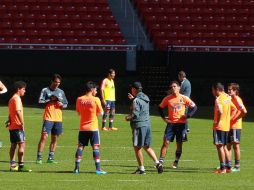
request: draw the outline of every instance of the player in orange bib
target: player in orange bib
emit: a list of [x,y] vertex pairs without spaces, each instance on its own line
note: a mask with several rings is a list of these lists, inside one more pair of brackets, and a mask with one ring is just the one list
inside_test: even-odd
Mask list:
[[[25,141],[25,127],[24,122],[23,107],[21,99],[25,94],[26,90],[26,83],[22,81],[18,81],[14,83],[14,88],[15,92],[12,97],[9,101],[8,105],[9,111],[9,118],[7,122],[6,123],[10,133],[10,137],[11,145],[9,155],[10,153],[10,171],[31,172],[32,170],[25,167],[24,164]],[[18,166],[16,166],[15,156],[15,152],[18,145]]]
[[[170,95],[166,96],[162,101],[159,106],[159,111],[160,115],[165,123],[167,124],[167,126],[165,130],[163,144],[161,148],[160,157],[160,163],[163,164],[169,144],[174,141],[174,138],[176,138],[176,144],[177,146],[175,154],[175,161],[174,161],[172,166],[173,168],[177,168],[182,152],[182,146],[183,142],[187,140],[187,131],[185,126],[186,122],[186,119],[192,117],[195,112],[196,112],[197,108],[195,104],[191,99],[186,96],[179,93],[180,89],[180,84],[176,81],[172,81],[169,86],[170,90]],[[168,117],[165,117],[165,116],[162,109],[166,107],[168,108]],[[185,109],[186,111],[186,107],[189,107],[190,109],[186,115]],[[161,173],[163,172],[163,168],[160,172]]]
[[232,119],[235,115],[237,110],[233,103],[232,104],[231,98],[229,95],[224,92],[224,87],[221,83],[217,83],[213,85],[212,86],[212,92],[215,98],[214,113],[213,129],[213,133],[214,145],[215,145],[217,150],[220,163],[220,168],[214,171],[214,173],[222,173],[231,172],[231,161],[227,147],[228,141],[228,135],[230,128],[230,121],[232,116]]
[[95,97],[97,93],[97,87],[94,82],[90,81],[86,83],[85,88],[85,95],[78,97],[76,101],[76,110],[77,112],[80,116],[80,128],[78,138],[78,145],[75,156],[76,157],[74,173],[78,174],[79,172],[79,168],[82,157],[83,151],[86,146],[88,146],[89,140],[93,150],[93,155],[95,163],[96,169],[95,173],[98,174],[106,174],[106,172],[102,170],[101,171],[100,160],[100,153],[99,149],[100,145],[100,138],[98,126],[98,115],[103,115],[103,109],[101,105],[100,99],[97,97]]
[[59,136],[63,133],[62,118],[62,110],[66,108],[68,104],[65,94],[63,90],[59,88],[62,79],[60,75],[58,74],[53,74],[51,81],[51,84],[47,87],[42,89],[39,99],[39,103],[44,105],[45,107],[43,117],[43,124],[39,144],[38,142],[37,156],[36,163],[38,164],[42,164],[42,155],[45,145],[47,139],[50,134],[51,134],[51,141],[49,147],[49,152],[47,162],[48,163],[56,164],[58,162],[54,160],[54,156],[56,149]]
[[229,156],[231,156],[231,148],[233,145],[235,160],[235,164],[233,168],[232,167],[232,172],[239,172],[240,170],[240,141],[242,125],[242,119],[247,113],[247,111],[244,105],[242,100],[239,96],[240,91],[240,87],[239,84],[235,83],[231,83],[229,84],[228,85],[228,93],[231,97],[231,99],[233,103],[236,107],[238,109],[235,118],[232,119],[230,124],[229,141],[227,147],[229,151]]

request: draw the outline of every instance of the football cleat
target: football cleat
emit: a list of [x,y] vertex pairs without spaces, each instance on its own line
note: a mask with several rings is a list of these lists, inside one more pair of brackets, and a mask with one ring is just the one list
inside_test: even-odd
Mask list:
[[36,164],[42,164],[42,160],[36,160]]
[[47,163],[54,164],[58,164],[58,162],[53,159],[49,159],[48,158]]
[[18,166],[14,166],[16,167],[10,167],[10,172],[17,172],[18,170]]
[[163,167],[161,163],[158,163],[156,166],[158,173],[159,174],[163,173]]
[[239,167],[235,168],[237,167],[233,167],[231,170],[231,172],[240,172],[240,168]]
[[79,174],[79,169],[75,168],[77,169],[74,169],[73,173],[75,174]]
[[134,172],[131,174],[145,174],[147,173],[143,170],[140,170],[139,168]]
[[109,129],[107,130],[112,131],[117,131],[119,129],[114,127],[109,127]]
[[99,174],[106,174],[108,173],[102,170],[96,170],[96,172],[94,173]]
[[173,170],[174,169],[178,168],[178,162],[174,161],[172,165]]
[[223,170],[219,169],[217,169],[213,172],[217,174],[218,174],[222,173],[220,174],[224,174],[227,173],[226,169],[221,169]]
[[103,126],[102,131],[108,131],[108,130],[105,126],[104,128]]
[[32,170],[24,166],[23,167],[19,167],[18,170],[18,172],[31,172]]

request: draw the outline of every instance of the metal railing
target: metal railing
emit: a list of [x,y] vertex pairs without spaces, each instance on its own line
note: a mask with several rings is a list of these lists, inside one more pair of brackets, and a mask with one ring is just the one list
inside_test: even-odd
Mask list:
[[118,45],[104,44],[98,45],[100,44],[35,44],[15,43],[0,43],[0,49],[20,49],[39,50],[77,50],[96,51],[136,51],[136,45]]
[[168,46],[168,51],[176,51],[193,52],[254,52],[254,46],[204,46],[184,45],[179,46],[177,45],[170,45],[172,46]]

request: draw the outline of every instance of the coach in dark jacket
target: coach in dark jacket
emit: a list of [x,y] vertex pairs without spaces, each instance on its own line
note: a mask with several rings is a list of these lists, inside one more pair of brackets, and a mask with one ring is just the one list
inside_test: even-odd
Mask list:
[[142,91],[142,86],[140,82],[134,82],[131,86],[131,93],[128,94],[128,98],[132,101],[131,107],[130,114],[125,117],[126,121],[130,121],[130,123],[132,130],[132,135],[133,145],[136,156],[136,157],[138,164],[138,169],[133,173],[136,174],[145,174],[144,162],[144,158],[142,152],[142,148],[145,148],[144,149],[153,160],[159,173],[162,166],[159,162],[155,153],[151,147],[150,148],[152,141],[152,134],[150,118],[149,107],[149,103],[150,101],[147,95],[145,95]]

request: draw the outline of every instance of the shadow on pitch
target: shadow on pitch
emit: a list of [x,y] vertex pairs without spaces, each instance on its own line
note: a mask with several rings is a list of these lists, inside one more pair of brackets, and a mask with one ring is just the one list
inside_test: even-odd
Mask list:
[[175,169],[167,167],[165,167],[164,170],[165,171],[177,173],[212,173],[213,169],[211,168],[192,168],[188,167],[180,168],[182,167]]

